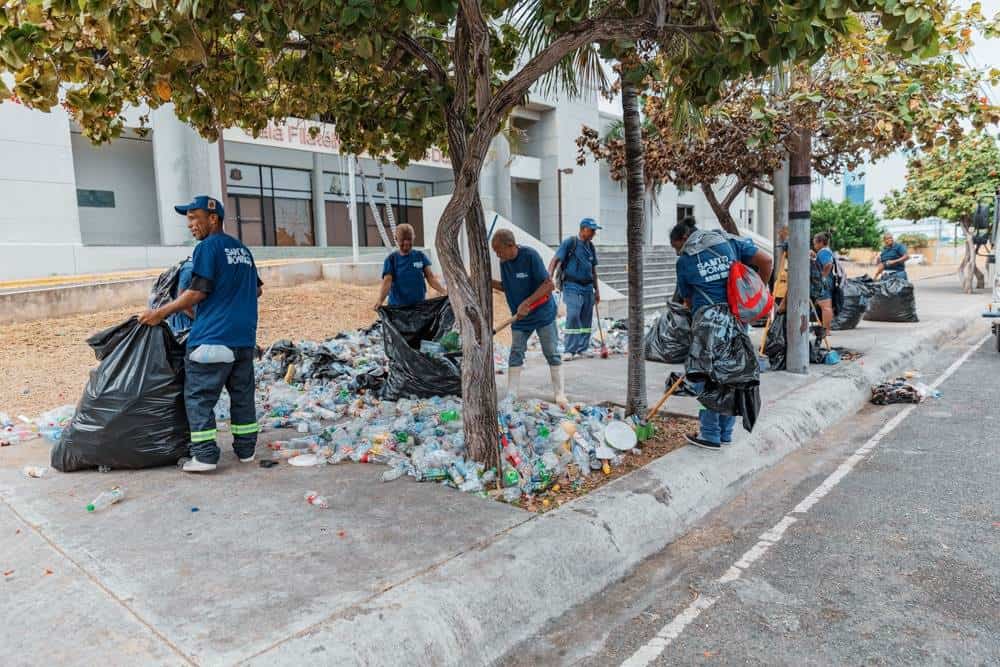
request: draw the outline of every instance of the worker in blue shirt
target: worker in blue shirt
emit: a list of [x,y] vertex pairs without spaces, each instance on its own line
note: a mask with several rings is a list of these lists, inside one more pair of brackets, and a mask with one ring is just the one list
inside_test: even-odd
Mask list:
[[815,303],[820,312],[820,319],[825,331],[824,338],[831,330],[831,324],[834,316],[832,296],[833,290],[833,272],[835,259],[833,252],[829,247],[830,235],[824,231],[815,235],[813,239],[813,250],[811,259],[810,280],[810,297]]
[[[677,283],[677,294],[696,317],[699,310],[707,306],[728,303],[727,286],[731,264],[737,260],[756,268],[765,284],[770,280],[773,263],[769,255],[758,249],[751,240],[741,237],[732,237],[720,231],[695,229],[692,225],[681,222],[671,230],[670,241],[678,256],[676,265]],[[719,452],[722,445],[731,444],[735,420],[735,416],[721,414],[703,407],[699,413],[699,431],[697,435],[686,435],[688,442],[696,447]],[[704,388],[703,383],[694,383],[695,390],[699,392]]]
[[578,235],[566,238],[559,247],[549,265],[549,274],[555,278],[557,267],[561,267],[563,300],[566,307],[566,323],[564,331],[564,361],[569,361],[576,355],[593,356],[590,347],[594,306],[600,302],[597,274],[598,257],[593,242],[597,230],[602,229],[592,218],[584,218],[580,223]]
[[[512,326],[512,343],[508,364],[508,394],[517,399],[522,368],[528,340],[533,333],[537,333],[545,358],[549,364],[554,400],[560,407],[568,404],[565,394],[561,360],[558,351],[558,333],[556,325],[556,305],[550,294],[554,291],[554,284],[538,252],[531,248],[517,245],[513,232],[508,229],[500,229],[492,236],[491,245],[494,252],[500,260],[501,281],[493,281],[493,288],[504,292],[510,310],[517,318]],[[548,301],[532,309],[531,305],[548,296]]]
[[442,295],[446,295],[446,290],[441,284],[431,269],[431,261],[421,250],[413,250],[414,230],[410,224],[401,224],[396,227],[395,237],[398,249],[390,254],[384,261],[382,273],[382,282],[379,296],[373,309],[377,311],[388,296],[390,306],[406,306],[421,302],[426,299],[426,285],[428,284]]
[[906,247],[902,244],[895,241],[892,233],[885,233],[883,237],[883,249],[880,254],[880,260],[874,276],[879,279],[880,274],[885,274],[883,278],[896,278],[904,280],[908,280],[908,276],[905,270],[905,264],[909,257]]
[[177,212],[186,216],[192,235],[199,241],[192,256],[192,278],[190,286],[171,302],[155,310],[147,310],[139,319],[144,324],[155,326],[171,315],[197,307],[197,314],[188,337],[185,365],[185,406],[191,433],[191,459],[182,467],[185,472],[208,472],[216,469],[221,454],[216,442],[215,406],[224,386],[231,398],[231,427],[234,451],[242,463],[254,461],[258,431],[254,395],[255,384],[253,364],[258,316],[258,299],[262,292],[260,279],[251,253],[240,241],[223,232],[224,209],[222,202],[202,194],[187,204],[175,206]]

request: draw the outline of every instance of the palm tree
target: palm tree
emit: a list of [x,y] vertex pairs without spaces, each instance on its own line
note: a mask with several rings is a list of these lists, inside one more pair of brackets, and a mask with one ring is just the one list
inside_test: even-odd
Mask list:
[[628,284],[628,337],[629,341],[626,408],[626,413],[640,415],[647,406],[644,357],[643,352],[644,321],[643,314],[643,248],[645,237],[644,177],[644,159],[642,133],[639,111],[639,93],[636,86],[622,77],[622,105],[626,160],[627,186],[627,228],[626,232]]

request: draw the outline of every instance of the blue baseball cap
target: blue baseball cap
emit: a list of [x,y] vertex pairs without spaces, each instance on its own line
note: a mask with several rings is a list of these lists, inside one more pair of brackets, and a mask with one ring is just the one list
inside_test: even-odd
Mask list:
[[192,210],[204,210],[209,213],[214,213],[218,215],[220,221],[225,220],[224,208],[223,204],[218,200],[212,197],[205,195],[198,195],[189,204],[175,205],[175,211],[181,215],[185,215]]
[[594,219],[588,217],[581,220],[579,225],[581,229],[586,228],[594,230],[599,230],[604,228],[596,223]]

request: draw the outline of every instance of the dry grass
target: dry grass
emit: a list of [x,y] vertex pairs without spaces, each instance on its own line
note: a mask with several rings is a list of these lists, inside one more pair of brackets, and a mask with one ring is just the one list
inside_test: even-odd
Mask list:
[[[140,311],[139,306],[59,318],[0,326],[0,411],[14,415],[23,414],[31,417],[54,407],[77,401],[86,383],[89,372],[96,364],[93,354],[85,341],[93,333],[113,325]],[[297,286],[266,289],[260,303],[258,343],[265,346],[281,338],[322,340],[344,330],[369,326],[376,317],[372,308],[378,293],[378,287],[349,285],[321,281]],[[497,320],[505,318],[509,312],[502,296],[497,295],[494,304]],[[509,329],[496,338],[505,344],[510,345]]]

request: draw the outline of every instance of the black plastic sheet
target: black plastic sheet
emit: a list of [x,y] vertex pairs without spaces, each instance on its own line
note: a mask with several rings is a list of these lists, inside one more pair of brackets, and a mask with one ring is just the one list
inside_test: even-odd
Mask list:
[[698,396],[699,402],[707,408],[723,414],[742,416],[744,428],[750,432],[755,422],[760,408],[759,385],[760,367],[753,344],[743,325],[736,320],[725,303],[702,308],[694,316],[692,328],[692,343],[686,365],[686,374],[692,382],[705,382],[704,390]]
[[683,305],[675,302],[668,302],[668,310],[660,315],[653,327],[646,334],[644,340],[644,354],[646,361],[673,364],[684,363],[688,355],[691,344],[691,315],[689,309]]
[[899,278],[890,277],[882,280],[869,283],[872,289],[872,295],[863,318],[867,321],[898,322],[918,322],[913,283]]
[[872,293],[872,289],[869,282],[859,279],[846,279],[841,289],[843,296],[842,304],[831,324],[832,330],[849,330],[857,327],[865,313]]
[[184,346],[176,340],[166,323],[151,327],[140,324],[135,316],[123,323],[94,335],[88,341],[101,363],[92,372],[75,415],[51,453],[51,465],[62,473],[107,466],[116,469],[135,469],[175,464],[180,457],[187,456],[190,438],[184,403]]
[[455,320],[454,315],[447,297],[440,297],[408,306],[384,306],[379,309],[385,352],[389,362],[389,370],[380,394],[383,399],[392,400],[413,396],[418,397],[461,395],[461,370],[453,355],[443,356],[430,356],[420,352],[420,343],[424,340],[436,341],[453,328]]

